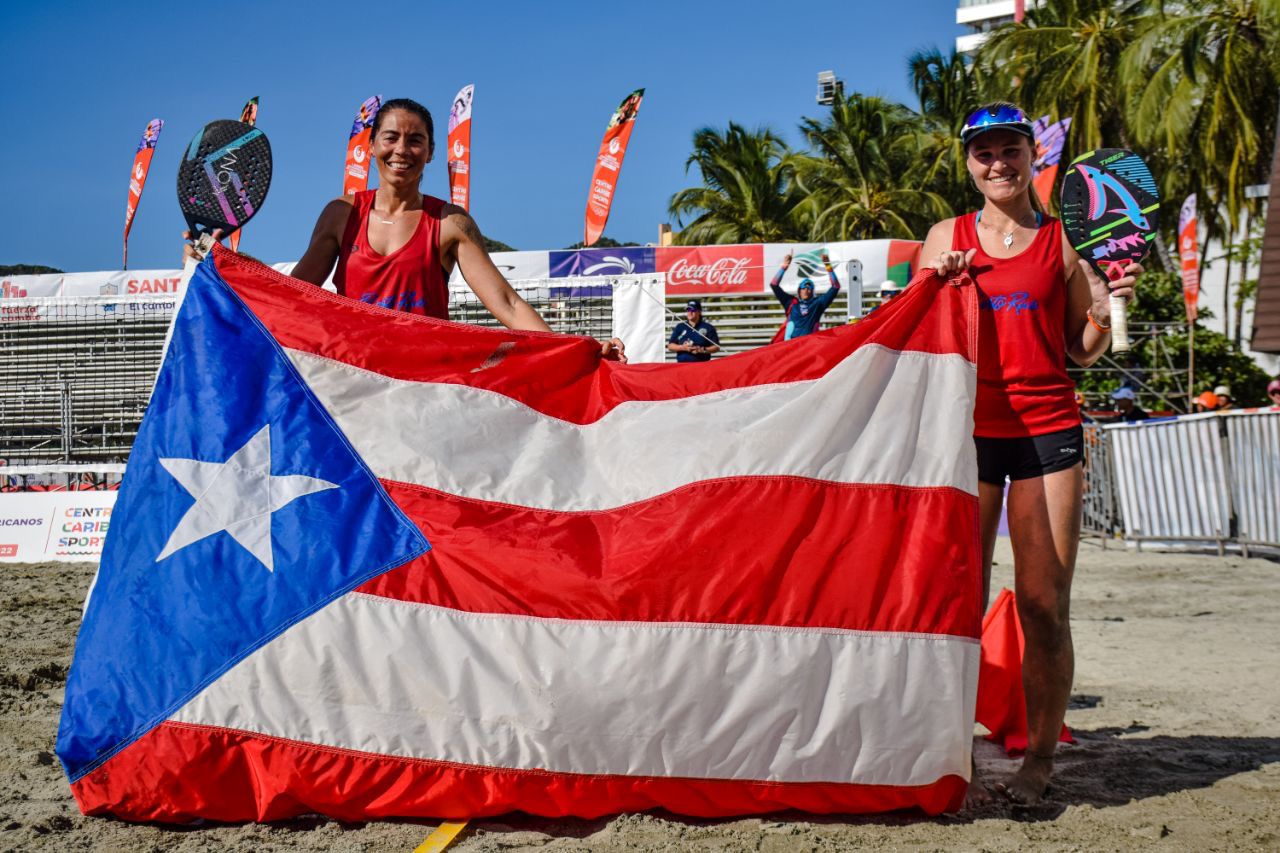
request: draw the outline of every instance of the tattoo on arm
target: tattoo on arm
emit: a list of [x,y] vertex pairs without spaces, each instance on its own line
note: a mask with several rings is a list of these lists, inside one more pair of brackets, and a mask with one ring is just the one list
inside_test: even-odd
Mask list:
[[463,235],[469,240],[479,245],[483,246],[483,238],[480,230],[474,220],[467,214],[463,213],[458,219],[458,226]]

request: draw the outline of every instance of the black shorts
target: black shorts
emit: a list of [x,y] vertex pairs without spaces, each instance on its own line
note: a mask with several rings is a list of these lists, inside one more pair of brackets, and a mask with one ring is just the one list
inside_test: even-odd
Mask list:
[[975,437],[980,481],[1003,486],[1005,479],[1018,480],[1034,478],[1067,469],[1081,462],[1083,458],[1083,428],[1078,425],[1061,431],[1030,437],[1004,438]]

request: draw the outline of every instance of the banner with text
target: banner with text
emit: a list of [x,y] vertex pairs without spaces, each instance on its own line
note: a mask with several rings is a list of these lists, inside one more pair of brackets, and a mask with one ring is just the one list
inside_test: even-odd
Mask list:
[[584,246],[591,247],[603,233],[608,219],[620,171],[634,124],[645,90],[639,89],[628,95],[612,115],[601,144],[590,184],[586,215]]
[[127,269],[127,254],[129,234],[145,184],[156,145],[164,122],[156,117],[148,123],[135,154],[130,177],[128,198],[123,238],[123,267]]
[[1050,209],[1050,203],[1065,141],[1072,120],[1069,116],[1055,123],[1050,123],[1050,116],[1046,115],[1035,121],[1034,126],[1036,158],[1033,164],[1033,184],[1038,196],[1046,210]]
[[370,159],[369,151],[372,125],[382,102],[381,95],[374,95],[362,103],[350,131],[344,173],[343,194],[349,195],[366,190],[368,186]]
[[1180,262],[1180,269],[1186,314],[1188,322],[1194,322],[1198,315],[1199,273],[1199,262],[1197,200],[1195,193],[1187,197],[1180,210],[1178,232],[1178,247]]
[[451,201],[465,210],[470,210],[471,131],[471,120],[474,85],[467,85],[458,92],[451,108],[448,125],[447,167]]
[[709,295],[720,293],[751,293],[764,291],[767,284],[763,273],[764,251],[761,243],[724,246],[683,246],[659,247],[655,249],[657,270],[667,274],[667,294]]
[[100,558],[118,491],[67,491],[63,492],[17,492],[0,494],[0,562],[87,561],[95,562]]
[[[258,108],[259,100],[258,96],[253,96],[244,106],[240,118],[241,122],[252,126],[256,125],[256,120],[258,113]],[[243,231],[243,228],[238,228],[230,235],[229,242],[231,250],[238,252],[239,246]]]

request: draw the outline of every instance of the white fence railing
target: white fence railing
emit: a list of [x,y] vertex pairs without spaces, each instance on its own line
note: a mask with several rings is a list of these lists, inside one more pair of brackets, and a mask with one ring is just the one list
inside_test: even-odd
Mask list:
[[1251,411],[1196,415],[1130,424],[1102,425],[1094,435],[1099,448],[1087,480],[1086,507],[1098,507],[1102,511],[1086,512],[1086,532],[1102,534],[1116,533],[1135,543],[1159,541],[1213,543],[1221,553],[1229,543],[1238,543],[1247,555],[1250,545],[1280,549],[1280,411]]

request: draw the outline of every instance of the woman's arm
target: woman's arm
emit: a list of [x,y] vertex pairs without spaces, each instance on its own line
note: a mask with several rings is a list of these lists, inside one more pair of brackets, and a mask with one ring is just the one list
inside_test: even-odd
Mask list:
[[333,271],[340,252],[341,241],[353,208],[353,202],[350,197],[345,196],[329,202],[320,215],[314,228],[309,246],[291,273],[292,277],[321,286]]
[[1063,260],[1067,291],[1067,305],[1064,331],[1067,355],[1081,367],[1089,367],[1105,352],[1110,342],[1110,299],[1112,295],[1127,298],[1132,297],[1137,278],[1144,270],[1140,264],[1132,263],[1126,266],[1122,277],[1110,282],[1103,280],[1066,240],[1063,236]]
[[447,245],[441,247],[454,256],[467,283],[485,307],[505,326],[512,329],[550,332],[550,328],[537,312],[518,294],[493,263],[483,246],[483,239],[479,228],[467,212],[461,208],[450,205],[446,209],[442,239]]
[[943,278],[965,271],[977,250],[972,248],[966,252],[952,250],[955,219],[950,218],[933,225],[928,234],[920,253],[920,269],[931,268]]

